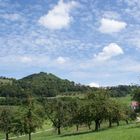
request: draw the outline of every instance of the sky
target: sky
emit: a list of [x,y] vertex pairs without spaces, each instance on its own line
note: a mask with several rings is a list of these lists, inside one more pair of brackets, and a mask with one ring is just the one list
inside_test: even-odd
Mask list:
[[52,73],[64,79],[68,79],[75,82],[92,86],[113,86],[123,84],[140,84],[140,7],[140,0],[0,0],[0,76],[13,77],[19,79],[33,73],[43,72]]

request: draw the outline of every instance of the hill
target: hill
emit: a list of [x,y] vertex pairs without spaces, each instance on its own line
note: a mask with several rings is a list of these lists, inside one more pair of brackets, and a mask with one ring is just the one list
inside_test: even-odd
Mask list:
[[[19,96],[20,94],[25,94],[21,91],[30,90],[33,94],[35,96],[54,97],[58,95],[62,95],[60,96],[67,95],[71,95],[75,96],[76,95],[89,93],[98,90],[98,88],[92,88],[88,86],[79,84],[76,84],[75,82],[67,80],[68,79],[62,79],[50,73],[40,72],[41,73],[37,73],[24,77],[23,78],[18,80],[10,78],[0,77],[0,97],[7,96],[5,95],[7,91],[3,92],[3,89],[9,89],[11,90],[8,92],[8,96],[13,98],[13,93],[14,92],[15,97]],[[106,90],[107,88],[109,92],[111,97],[124,97],[128,95],[132,94],[133,90],[138,87],[137,86],[123,85],[118,85],[120,86],[112,87],[107,87]],[[11,88],[7,87],[10,86],[11,84]],[[13,90],[12,90],[14,87],[14,91]],[[19,93],[15,93],[15,92],[17,92]],[[22,97],[24,95],[20,96]],[[13,91],[13,92],[11,92],[10,91]]]
[[19,80],[18,81],[22,88],[26,89],[28,88],[32,90],[35,95],[39,95],[51,97],[62,94],[72,93],[77,92],[83,93],[87,91],[92,89],[92,88],[80,84],[76,84],[75,82],[67,80],[68,79],[62,79],[50,73],[47,73],[41,72],[39,73],[30,75]]
[[133,93],[133,91],[137,88],[139,88],[139,86],[135,85],[120,85],[116,86],[108,87],[107,88],[110,92],[111,97],[124,97]]
[[67,80],[68,79],[62,79],[50,73],[47,73],[42,72],[38,73],[30,75],[18,80],[9,78],[1,77],[0,92],[0,105],[6,105],[7,103],[10,105],[17,105],[21,103],[27,96],[28,92],[32,93],[32,96],[37,98],[40,99],[40,97],[54,97],[58,95],[62,96],[65,95],[73,95],[81,93],[84,94],[88,91],[90,91],[94,89],[95,88],[90,88],[90,87],[79,84],[76,84],[75,82]]

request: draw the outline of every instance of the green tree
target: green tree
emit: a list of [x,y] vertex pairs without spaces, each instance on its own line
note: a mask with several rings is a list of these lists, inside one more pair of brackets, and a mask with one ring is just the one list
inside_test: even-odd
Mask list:
[[18,111],[17,115],[15,116],[19,116],[16,119],[15,127],[14,132],[17,134],[28,134],[29,138],[29,140],[31,140],[31,134],[36,131],[37,128],[41,128],[43,123],[43,116],[44,118],[43,113],[43,109],[36,101],[34,97],[32,97],[32,92],[28,90],[27,92],[26,90],[27,98],[25,102],[26,103],[22,105]]
[[121,104],[121,103],[114,99],[110,99],[110,97],[107,102],[105,103],[107,103],[106,106],[106,114],[105,119],[108,119],[109,123],[109,127],[112,127],[112,123],[114,122],[118,123],[116,124],[119,125],[119,121],[122,120],[123,120],[127,121],[127,117],[128,117],[126,113],[127,113],[126,107],[127,109],[126,105]]
[[71,102],[69,104],[69,111],[70,121],[69,119],[70,123],[68,124],[75,125],[76,125],[76,129],[78,132],[79,126],[79,125],[83,124],[83,120],[82,109],[81,107],[84,102],[81,100],[76,98],[76,99],[71,100]]
[[58,98],[50,99],[47,100],[47,104],[45,104],[45,109],[47,117],[50,119],[54,127],[56,128],[59,135],[61,134],[61,127],[65,127],[68,126],[69,119],[68,110],[68,104],[67,100],[68,102],[67,98],[63,97],[62,98]]
[[140,88],[136,88],[133,92],[133,100],[140,102]]
[[99,131],[98,130],[100,127],[101,122],[102,122],[106,115],[106,103],[109,97],[108,91],[105,90],[105,89],[101,89],[93,93],[89,94],[88,94],[87,98],[91,104],[91,110],[93,114],[93,117],[92,115],[94,122],[95,120],[95,131]]
[[4,132],[5,134],[5,139],[8,140],[9,140],[9,135],[13,130],[13,124],[14,114],[11,108],[9,107],[6,107],[2,108],[2,109],[0,113],[0,130]]
[[81,123],[82,123],[87,125],[89,129],[91,129],[91,125],[94,118],[94,113],[93,115],[91,103],[87,100],[83,100],[81,105],[80,108],[79,112],[80,112]]
[[44,118],[43,108],[41,107],[37,104],[36,103],[35,108],[31,108],[27,107],[28,108],[23,107],[19,107],[19,108],[16,113],[14,117],[15,117],[14,120],[14,125],[13,130],[14,134],[19,135],[28,134],[29,138],[29,140],[31,140],[32,139],[31,134],[35,132],[37,128],[41,128],[43,124]]

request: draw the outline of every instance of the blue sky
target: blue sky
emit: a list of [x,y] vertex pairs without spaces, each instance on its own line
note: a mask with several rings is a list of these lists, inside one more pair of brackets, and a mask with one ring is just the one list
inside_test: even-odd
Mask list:
[[85,0],[0,0],[0,75],[9,77],[20,78],[30,74],[42,71],[55,74],[58,76],[72,80],[78,83],[89,84],[92,86],[106,86],[124,84],[139,84],[140,70],[140,4],[140,0]]

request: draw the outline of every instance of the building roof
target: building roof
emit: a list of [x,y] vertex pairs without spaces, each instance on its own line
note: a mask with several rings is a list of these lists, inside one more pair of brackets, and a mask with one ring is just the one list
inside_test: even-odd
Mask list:
[[131,106],[140,106],[140,103],[136,101],[132,101],[131,104]]

